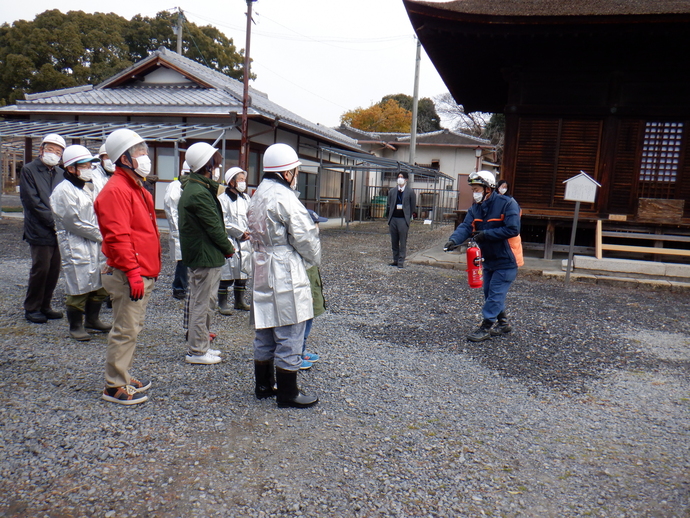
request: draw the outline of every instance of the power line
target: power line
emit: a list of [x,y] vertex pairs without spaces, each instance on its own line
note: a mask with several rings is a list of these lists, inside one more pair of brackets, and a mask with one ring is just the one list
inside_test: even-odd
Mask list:
[[345,110],[349,109],[322,96],[305,88],[301,85],[277,73],[269,68],[264,66],[263,64],[259,65],[254,64],[256,69],[256,65],[260,68],[262,68],[278,77],[283,80],[297,87],[302,90],[323,100],[333,105]]
[[[316,38],[302,34],[287,27],[271,19],[266,17],[270,21],[295,33],[298,36],[292,36],[283,34],[279,34],[257,30],[253,30],[253,33],[267,38],[288,41],[311,41],[338,48],[349,50],[363,50],[370,51],[372,48],[362,49],[354,49],[330,44],[332,43],[351,43],[360,44],[385,43],[395,41],[410,40],[414,39],[414,35],[399,35],[369,38]],[[186,11],[198,18],[214,25],[238,31],[244,33],[245,29],[243,27],[222,23],[217,20],[213,20],[197,13]]]

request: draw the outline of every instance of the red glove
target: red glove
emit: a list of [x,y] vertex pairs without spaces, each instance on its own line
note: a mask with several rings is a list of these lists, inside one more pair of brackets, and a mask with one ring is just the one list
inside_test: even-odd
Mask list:
[[140,268],[137,267],[125,273],[128,279],[130,290],[130,297],[132,301],[136,301],[140,300],[144,297],[145,291],[145,287],[143,279],[140,272]]
[[226,260],[227,258],[231,258],[234,254],[235,253],[233,253],[225,255]]

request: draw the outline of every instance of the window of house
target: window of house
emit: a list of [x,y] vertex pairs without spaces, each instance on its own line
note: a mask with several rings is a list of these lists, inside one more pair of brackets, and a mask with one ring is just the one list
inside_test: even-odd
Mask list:
[[175,153],[174,148],[155,147],[156,161],[156,173],[160,180],[172,180],[180,174],[175,159]]
[[640,167],[639,179],[643,182],[676,182],[680,160],[681,142],[683,134],[683,122],[646,122]]
[[315,174],[308,173],[304,171],[300,171],[298,175],[298,185],[297,189],[300,193],[300,198],[304,200],[316,200],[317,196],[317,175]]

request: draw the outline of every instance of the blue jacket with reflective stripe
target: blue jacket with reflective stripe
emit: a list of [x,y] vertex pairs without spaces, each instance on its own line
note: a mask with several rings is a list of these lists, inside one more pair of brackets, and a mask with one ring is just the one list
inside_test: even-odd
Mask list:
[[484,269],[493,270],[517,268],[516,258],[507,239],[520,235],[520,209],[515,199],[492,192],[490,196],[481,204],[475,203],[469,208],[465,220],[459,225],[449,239],[457,244],[461,244],[475,232],[483,231],[485,239],[478,244],[484,259]]

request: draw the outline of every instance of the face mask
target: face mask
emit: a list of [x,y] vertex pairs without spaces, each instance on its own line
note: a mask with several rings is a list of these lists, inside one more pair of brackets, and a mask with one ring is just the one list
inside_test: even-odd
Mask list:
[[245,192],[247,184],[245,183],[247,182],[237,182],[236,189],[237,191],[241,193]]
[[481,203],[484,197],[484,194],[480,192],[474,192],[473,194],[473,198],[476,203]]
[[134,170],[140,177],[145,178],[150,174],[151,170],[151,161],[148,155],[143,155],[136,158],[138,163],[138,167]]
[[212,179],[217,182],[220,180],[220,172],[221,172],[220,168],[216,167],[218,168],[214,168],[213,172]]
[[403,178],[398,178],[397,180],[397,184],[402,187],[403,186],[406,184],[406,180]]
[[113,163],[110,159],[105,159],[103,162],[103,167],[107,173],[113,173],[115,169],[115,165]]
[[93,170],[90,166],[89,168],[82,169],[78,169],[78,175],[80,179],[87,182],[92,180],[93,176]]
[[60,158],[57,154],[53,153],[44,153],[41,158],[41,160],[45,165],[49,167],[53,167],[59,163],[60,159]]
[[290,186],[292,190],[296,190],[297,188],[297,174],[294,174],[292,181],[290,184]]
[[501,195],[503,195],[507,192],[507,188],[505,187],[500,187],[502,188],[498,188],[500,189],[498,190]]

